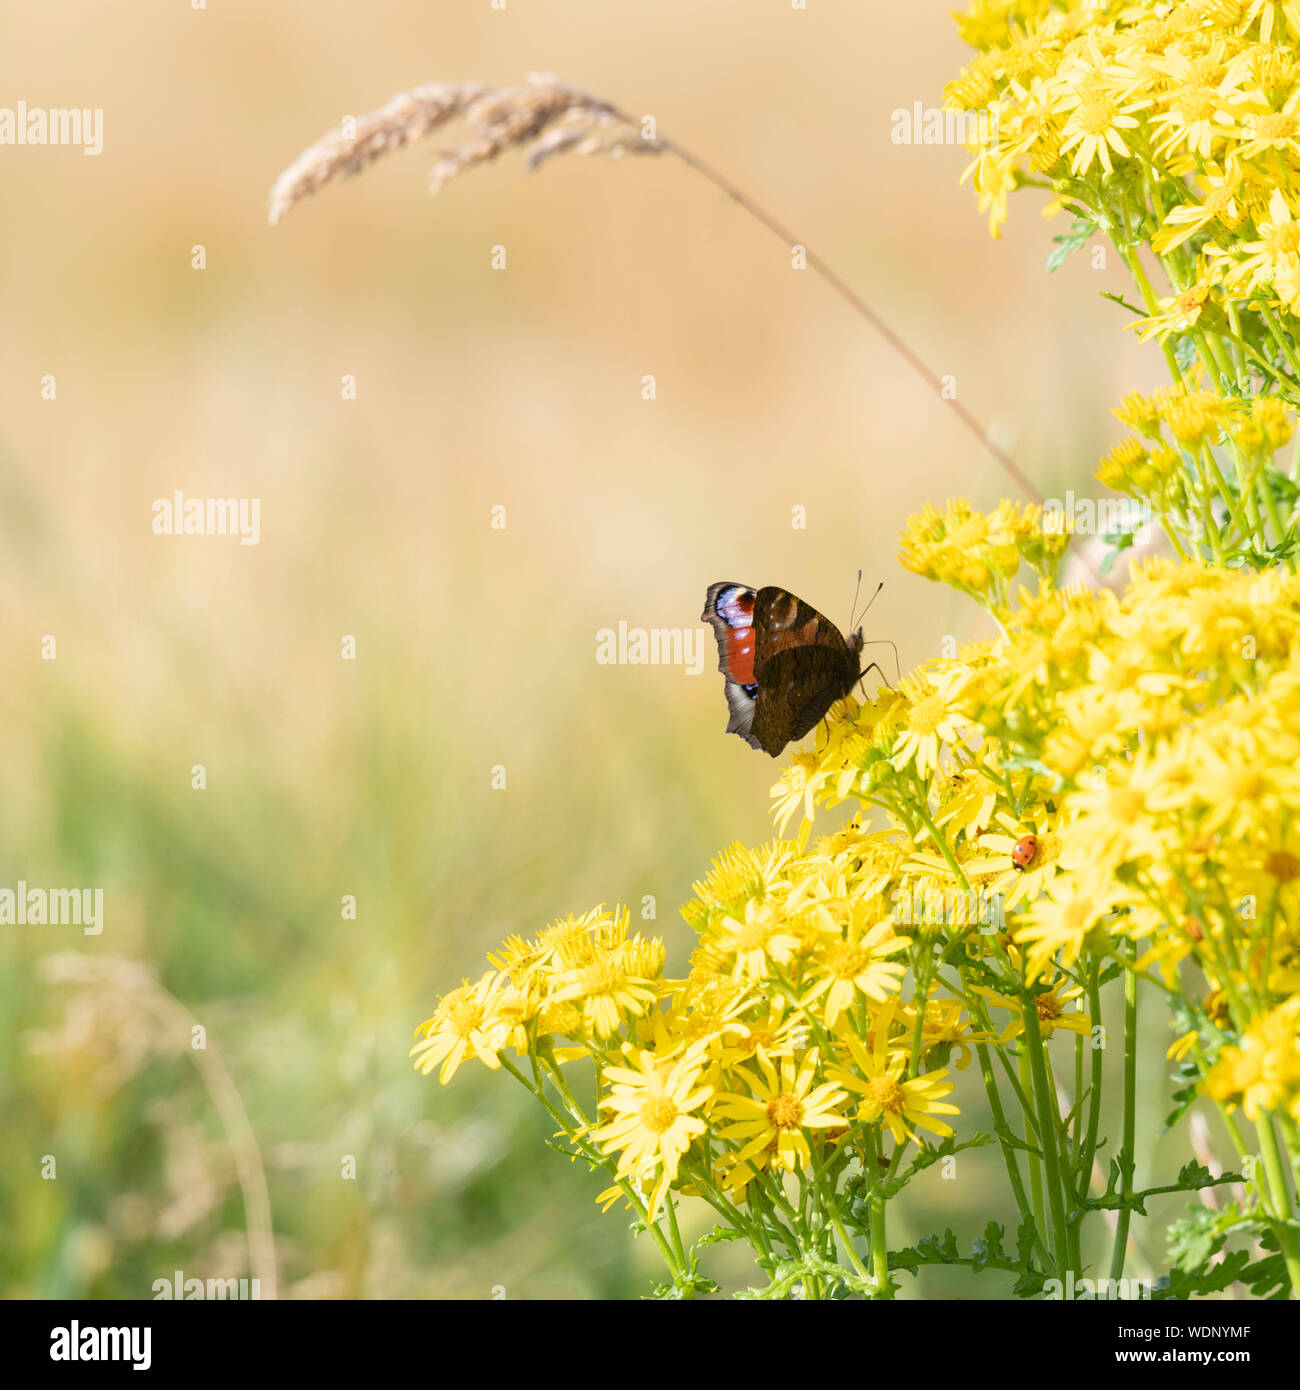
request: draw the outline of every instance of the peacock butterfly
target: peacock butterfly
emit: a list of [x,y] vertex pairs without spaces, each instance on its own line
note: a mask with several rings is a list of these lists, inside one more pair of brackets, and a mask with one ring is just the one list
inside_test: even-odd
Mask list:
[[740,583],[721,581],[710,585],[702,618],[712,625],[719,647],[719,669],[724,676],[730,718],[726,730],[776,758],[788,743],[802,737],[823,718],[833,703],[848,694],[864,672],[858,666],[864,638],[860,627],[846,640],[835,625],[801,599],[778,587],[768,586],[757,591]]

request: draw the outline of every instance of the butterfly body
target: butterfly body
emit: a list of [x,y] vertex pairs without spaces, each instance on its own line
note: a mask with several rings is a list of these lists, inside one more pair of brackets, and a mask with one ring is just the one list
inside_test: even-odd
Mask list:
[[850,693],[862,673],[858,662],[864,639],[860,629],[846,639],[835,625],[804,601],[775,585],[757,589],[736,582],[721,581],[709,586],[703,617],[714,628],[730,715],[727,729],[775,758],[788,743],[801,738],[825,716],[833,703]]

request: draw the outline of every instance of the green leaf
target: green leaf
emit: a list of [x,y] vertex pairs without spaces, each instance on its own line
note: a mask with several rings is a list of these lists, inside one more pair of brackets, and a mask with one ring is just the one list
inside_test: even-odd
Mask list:
[[[1145,1202],[1149,1197],[1180,1191],[1197,1191],[1205,1188],[1243,1181],[1241,1174],[1231,1172],[1216,1176],[1198,1162],[1190,1161],[1182,1167],[1174,1184],[1156,1186],[1136,1191],[1130,1189],[1134,1168],[1133,1162],[1126,1150],[1122,1150],[1111,1163],[1107,1189],[1101,1197],[1093,1199],[1079,1197],[1079,1205],[1091,1210],[1132,1210],[1146,1216]],[[1199,1211],[1208,1209],[1194,1208]]]
[[570,1159],[581,1159],[587,1162],[591,1168],[595,1166],[587,1155],[561,1140],[546,1135],[543,1142],[556,1152]]
[[974,1272],[995,1269],[1018,1275],[1012,1291],[1019,1297],[1034,1298],[1042,1292],[1046,1275],[1033,1265],[1034,1229],[1032,1221],[1023,1222],[1017,1233],[1017,1250],[1014,1258],[1004,1247],[1005,1229],[997,1222],[989,1221],[982,1235],[973,1240],[971,1254],[963,1256],[953,1231],[948,1227],[942,1236],[934,1234],[922,1239],[915,1246],[888,1253],[889,1267],[915,1274],[920,1267],[930,1265],[966,1265]]
[[1008,1259],[1002,1245],[1002,1239],[1005,1233],[1004,1228],[993,1220],[987,1224],[983,1236],[976,1238],[972,1244],[972,1267],[977,1271],[984,1269],[992,1262],[1005,1264]]
[[703,1248],[717,1243],[731,1241],[744,1238],[744,1233],[732,1227],[719,1225],[696,1241],[693,1248]]
[[923,1265],[945,1265],[959,1262],[962,1258],[955,1235],[951,1228],[947,1228],[942,1237],[935,1233],[922,1238],[915,1246],[889,1252],[888,1257],[889,1267],[902,1269],[913,1273]]
[[1263,471],[1263,477],[1274,499],[1284,504],[1293,504],[1300,495],[1300,484],[1276,467],[1271,465]]
[[1197,348],[1193,339],[1183,333],[1172,338],[1174,357],[1180,369],[1185,372],[1190,370],[1198,360]]
[[1288,1298],[1290,1291],[1290,1278],[1276,1232],[1270,1229],[1261,1238],[1261,1246],[1271,1253],[1248,1267],[1242,1274],[1243,1281],[1250,1287],[1252,1296],[1262,1299],[1279,1300]]
[[1250,546],[1228,561],[1228,567],[1239,568],[1247,565],[1257,569],[1270,568],[1295,556],[1300,549],[1300,533],[1293,525],[1276,545],[1261,548],[1255,545]]
[[1012,1292],[1018,1297],[1024,1299],[1035,1299],[1042,1293],[1046,1280],[1046,1275],[1041,1271],[1027,1268],[1017,1279],[1012,1288]]
[[[1221,1292],[1237,1282],[1245,1283],[1254,1298],[1272,1300],[1286,1298],[1291,1286],[1276,1232],[1252,1212],[1246,1212],[1233,1205],[1219,1212],[1202,1206],[1189,1207],[1190,1216],[1171,1225],[1167,1231],[1169,1254],[1174,1266],[1166,1284],[1157,1291],[1155,1298],[1188,1298]],[[1266,1255],[1252,1262],[1250,1249],[1238,1249],[1221,1254],[1233,1234],[1256,1240]]]
[[1167,1131],[1175,1125],[1196,1101],[1199,1095],[1200,1073],[1194,1065],[1185,1063],[1181,1065],[1171,1078],[1179,1083],[1173,1094],[1174,1107],[1164,1119],[1164,1130]]
[[[1173,1266],[1167,1282],[1163,1280],[1155,1295],[1157,1299],[1185,1299],[1222,1292],[1238,1282],[1246,1284],[1254,1298],[1272,1300],[1286,1298],[1291,1286],[1276,1232],[1255,1215],[1232,1205],[1221,1212],[1195,1205],[1189,1208],[1190,1216],[1168,1227],[1168,1247]],[[1266,1255],[1252,1261],[1250,1249],[1241,1248],[1224,1252],[1228,1239],[1235,1234],[1257,1241]]]
[[948,1137],[936,1145],[928,1145],[920,1149],[908,1167],[895,1178],[876,1183],[872,1190],[876,1195],[891,1199],[920,1172],[942,1159],[963,1150],[996,1142],[995,1136],[977,1132],[972,1138],[958,1142],[955,1135]]
[[1072,1108],[1062,1119],[1062,1126],[1067,1129],[1073,1124],[1076,1115],[1080,1112],[1092,1093],[1092,1087],[1088,1086],[1084,1090]]
[[1238,1226],[1253,1224],[1253,1220],[1234,1206],[1219,1212],[1199,1204],[1188,1207],[1189,1217],[1173,1223],[1167,1229],[1167,1242],[1169,1257],[1173,1262],[1175,1271],[1190,1274],[1194,1273],[1223,1248],[1230,1232]]
[[1103,559],[1100,568],[1101,575],[1108,574],[1114,566],[1122,552],[1132,547],[1136,538],[1133,532],[1119,532],[1117,533],[1108,533],[1103,537],[1103,541],[1110,549]]
[[1170,1274],[1168,1284],[1157,1289],[1153,1296],[1157,1300],[1185,1300],[1195,1296],[1204,1296],[1225,1290],[1242,1278],[1250,1260],[1248,1250],[1237,1250],[1224,1257],[1218,1264],[1201,1267],[1190,1273],[1176,1269]]
[[1140,317],[1145,316],[1145,311],[1140,307],[1129,303],[1122,295],[1105,291],[1100,291],[1101,296]]
[[1080,250],[1094,233],[1095,227],[1092,222],[1079,220],[1074,222],[1070,231],[1053,237],[1054,247],[1047,255],[1046,266],[1048,273],[1052,273],[1061,267],[1069,256]]
[[1041,1158],[1042,1154],[1041,1149],[1034,1145],[1028,1143],[1023,1139],[1016,1135],[1008,1128],[1000,1125],[996,1130],[997,1137],[1011,1147],[1031,1153]]
[[1193,1190],[1214,1185],[1217,1181],[1207,1168],[1197,1160],[1191,1160],[1180,1169],[1176,1181],[1177,1188],[1181,1190]]

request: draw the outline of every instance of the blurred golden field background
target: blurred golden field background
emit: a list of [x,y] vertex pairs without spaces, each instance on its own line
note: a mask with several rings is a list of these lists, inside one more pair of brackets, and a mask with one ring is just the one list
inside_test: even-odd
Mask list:
[[[10,10],[0,54],[0,105],[103,107],[104,151],[1,147],[0,360],[0,884],[102,887],[105,927],[0,926],[0,1289],[9,1296],[149,1297],[155,1278],[248,1274],[245,1214],[231,1141],[183,1039],[76,961],[111,956],[142,963],[203,1027],[237,1088],[266,1173],[281,1294],[329,1297],[615,1297],[645,1292],[655,1260],[593,1203],[601,1181],[543,1147],[549,1126],[507,1077],[470,1065],[445,1089],[406,1061],[413,1029],[501,938],[603,901],[654,899],[672,963],[691,949],[677,909],[718,848],[771,835],[766,794],[780,766],[722,733],[727,714],[712,656],[698,679],[674,667],[597,666],[599,627],[694,627],[710,580],[784,584],[844,625],[857,571],[883,588],[866,636],[896,640],[903,671],[981,629],[976,611],[896,566],[895,534],[910,511],[957,494],[991,507],[1010,485],[931,389],[772,236],[674,159],[558,159],[533,175],[512,155],[427,196],[436,138],[310,200],[269,229],[266,196],[278,172],[329,127],[430,79],[512,82],[542,69],[615,100],[723,170],[830,262],[993,429],[1046,494],[1095,491],[1090,469],[1117,437],[1108,407],[1160,374],[1098,292],[1121,282],[1077,256],[1049,280],[1042,266],[1052,230],[1023,204],[995,243],[960,180],[963,149],[891,143],[891,111],[935,104],[965,56],[943,4],[650,0],[430,4],[145,0],[126,8],[73,1]],[[996,1155],[980,1150],[957,1182],[918,1181],[898,1241],[1000,1213]],[[261,541],[153,535],[151,504],[175,493],[261,499]],[[1145,1114],[1156,1130],[1163,1068],[1150,1066]],[[919,1288],[987,1297],[989,1281]]]

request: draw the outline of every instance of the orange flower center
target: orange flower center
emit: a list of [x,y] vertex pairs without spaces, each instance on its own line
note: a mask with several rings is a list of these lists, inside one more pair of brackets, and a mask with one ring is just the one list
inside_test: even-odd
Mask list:
[[449,1008],[446,1015],[448,1025],[451,1032],[460,1038],[465,1039],[480,1028],[484,1019],[484,1009],[477,1000],[467,999]]
[[1187,313],[1195,311],[1205,303],[1209,293],[1208,288],[1203,286],[1195,286],[1182,293],[1178,300],[1178,305],[1182,312]]
[[1290,139],[1295,135],[1297,128],[1297,118],[1293,115],[1279,112],[1260,116],[1255,123],[1255,135],[1257,139],[1267,141],[1278,141]]
[[903,1113],[906,1101],[906,1094],[897,1080],[887,1077],[879,1077],[871,1080],[866,1086],[866,1097],[882,1110],[894,1113]]
[[1275,257],[1294,256],[1300,249],[1300,222],[1291,221],[1274,224],[1263,240]]
[[1172,103],[1184,123],[1210,120],[1214,114],[1216,105],[1216,93],[1210,88],[1199,86],[1186,89],[1177,95]]
[[1230,186],[1220,186],[1212,189],[1205,195],[1204,206],[1207,213],[1219,219],[1227,225],[1234,225],[1239,219],[1235,214],[1234,205],[1234,193]]
[[1287,883],[1300,876],[1300,858],[1285,850],[1276,850],[1269,853],[1264,863],[1267,873],[1281,883]]
[[1084,100],[1077,111],[1079,123],[1087,135],[1104,136],[1109,129],[1118,111],[1117,103],[1107,96],[1099,95]]
[[826,963],[830,974],[838,980],[853,980],[870,962],[870,952],[852,943],[840,941],[827,952]]
[[593,964],[583,971],[581,978],[583,993],[590,996],[613,993],[621,982],[622,972],[610,961],[600,961]]
[[643,1126],[652,1133],[658,1135],[670,1129],[678,1117],[677,1107],[671,1099],[662,1096],[645,1100],[639,1111],[639,1117]]
[[751,1028],[745,1038],[744,1045],[747,1050],[752,1053],[760,1047],[770,1049],[775,1043],[776,1039],[773,1030],[766,1028]]
[[768,914],[762,913],[742,925],[736,933],[736,943],[739,951],[750,951],[760,949],[764,946],[772,932],[772,923]]
[[780,1093],[772,1098],[768,1103],[766,1111],[769,1122],[775,1129],[789,1129],[796,1128],[800,1125],[804,1111],[802,1103],[796,1095],[789,1093]]

